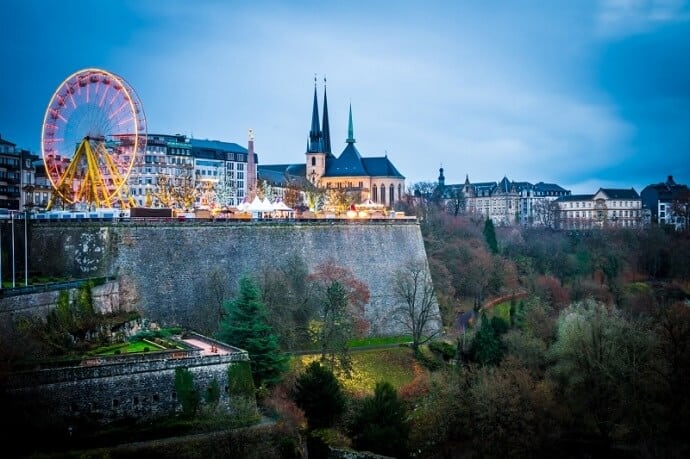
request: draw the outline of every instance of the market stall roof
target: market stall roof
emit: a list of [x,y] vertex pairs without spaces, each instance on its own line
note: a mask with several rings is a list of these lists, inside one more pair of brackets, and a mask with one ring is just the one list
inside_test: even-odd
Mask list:
[[384,207],[384,205],[379,203],[376,203],[369,199],[368,199],[359,204],[356,204],[356,208],[359,209],[380,209]]

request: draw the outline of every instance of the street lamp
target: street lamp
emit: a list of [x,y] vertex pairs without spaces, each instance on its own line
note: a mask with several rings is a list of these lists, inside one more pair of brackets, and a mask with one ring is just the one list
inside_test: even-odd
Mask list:
[[12,244],[11,248],[12,268],[12,287],[14,288],[16,287],[15,268],[15,250],[14,223],[15,211],[10,211],[11,227],[11,240]]
[[32,166],[27,169],[27,174],[28,184],[22,188],[25,192],[24,207],[24,257],[25,279],[25,286],[28,286],[28,228],[30,213],[34,205],[34,197],[33,193],[35,188],[33,184],[32,176],[35,170]]

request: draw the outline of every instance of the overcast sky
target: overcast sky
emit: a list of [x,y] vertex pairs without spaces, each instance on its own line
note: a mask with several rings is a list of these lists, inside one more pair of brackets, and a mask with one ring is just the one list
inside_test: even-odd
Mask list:
[[310,123],[315,73],[318,77],[319,106],[326,75],[333,150],[338,155],[346,145],[348,107],[351,102],[357,147],[363,156],[387,155],[410,184],[436,180],[442,164],[447,182],[497,181],[506,176],[511,180],[556,183],[575,193],[594,193],[599,187],[642,188],[673,175],[677,182],[690,184],[690,6],[688,0],[418,1],[301,1],[5,0],[2,6],[0,48],[0,136],[40,154],[41,123],[51,95],[67,76],[83,68],[96,67],[118,74],[134,87],[144,106],[149,133],[182,133],[198,138],[235,142],[246,146],[248,128],[253,129],[260,164],[303,162]]

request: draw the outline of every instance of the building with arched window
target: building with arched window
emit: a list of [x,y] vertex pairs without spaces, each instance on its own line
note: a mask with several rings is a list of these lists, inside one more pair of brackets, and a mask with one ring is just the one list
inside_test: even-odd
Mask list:
[[378,157],[363,157],[355,145],[352,109],[350,105],[348,124],[348,134],[343,151],[337,156],[332,153],[326,89],[324,85],[323,114],[321,123],[315,81],[312,116],[306,152],[306,160],[304,164],[258,165],[259,181],[267,181],[273,185],[284,186],[290,180],[304,180],[316,188],[327,189],[335,189],[352,192],[359,192],[362,200],[370,200],[390,208],[398,201],[402,200],[405,189],[405,178],[396,168],[386,154]]

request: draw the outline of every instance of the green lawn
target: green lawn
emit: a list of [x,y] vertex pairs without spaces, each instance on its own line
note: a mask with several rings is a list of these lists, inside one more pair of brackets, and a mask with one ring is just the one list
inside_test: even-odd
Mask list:
[[409,336],[387,336],[383,337],[371,337],[355,339],[349,341],[348,345],[352,348],[371,346],[387,345],[408,343],[412,341],[412,338]]
[[164,347],[154,343],[141,341],[135,341],[121,344],[100,349],[96,351],[96,355],[106,356],[111,355],[133,353],[155,351],[165,349]]
[[[407,347],[395,347],[393,348],[356,352],[352,352],[353,371],[350,377],[343,375],[337,375],[346,392],[372,394],[375,387],[376,382],[383,381],[389,382],[397,389],[411,382],[419,371],[423,371],[414,358],[412,350]],[[296,369],[305,367],[310,362],[320,357],[315,355],[296,356],[293,365]]]
[[486,313],[489,318],[496,316],[502,318],[508,323],[510,323],[510,301],[500,303],[490,308],[486,308]]

